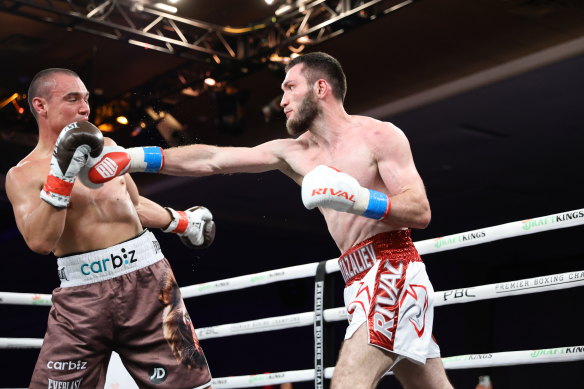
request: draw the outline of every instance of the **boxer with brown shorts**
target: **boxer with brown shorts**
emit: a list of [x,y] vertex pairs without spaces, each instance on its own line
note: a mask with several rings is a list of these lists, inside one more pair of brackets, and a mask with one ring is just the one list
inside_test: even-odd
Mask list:
[[28,92],[29,105],[39,127],[39,140],[34,150],[6,174],[6,191],[12,205],[17,225],[28,246],[35,252],[46,255],[52,253],[58,257],[58,273],[62,286],[54,290],[46,334],[29,388],[99,388],[104,386],[108,362],[112,351],[117,351],[130,374],[141,387],[173,388],[202,388],[210,386],[211,378],[207,364],[170,267],[152,233],[143,227],[160,228],[167,232],[176,233],[187,246],[200,248],[208,246],[213,240],[215,231],[211,213],[205,207],[194,207],[183,212],[163,207],[139,195],[135,184],[129,175],[120,176],[101,186],[76,180],[91,155],[98,156],[105,145],[114,146],[113,140],[103,137],[100,131],[89,121],[89,93],[77,74],[67,69],[45,69],[33,78]]
[[53,291],[47,332],[31,384],[34,387],[46,387],[46,380],[56,388],[58,383],[78,384],[82,387],[103,387],[105,372],[111,350],[115,350],[140,388],[163,384],[169,388],[203,388],[209,386],[211,377],[206,360],[185,307],[168,261],[164,258],[157,240],[151,232],[145,231],[137,237],[109,248],[71,256],[58,258],[61,287]]

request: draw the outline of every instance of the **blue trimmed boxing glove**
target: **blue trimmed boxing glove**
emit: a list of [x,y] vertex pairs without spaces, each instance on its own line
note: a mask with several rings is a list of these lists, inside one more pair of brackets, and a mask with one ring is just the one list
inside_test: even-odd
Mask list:
[[80,174],[80,178],[85,185],[92,188],[97,188],[116,177],[121,176],[126,173],[141,172],[156,173],[160,171],[164,165],[164,158],[163,149],[159,147],[138,147],[126,149],[120,146],[106,146],[101,154],[96,158],[90,158],[85,167]]
[[320,165],[315,168],[306,174],[302,182],[302,199],[304,206],[308,209],[312,209],[318,207],[330,208],[338,211],[351,213],[378,220],[383,220],[389,214],[391,207],[391,199],[384,193],[362,187],[356,179],[347,174],[325,165]]

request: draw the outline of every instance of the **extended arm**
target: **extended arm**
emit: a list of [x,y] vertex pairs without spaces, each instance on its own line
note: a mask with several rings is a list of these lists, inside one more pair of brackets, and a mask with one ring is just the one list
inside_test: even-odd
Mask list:
[[281,168],[282,161],[276,153],[280,140],[265,143],[252,148],[242,147],[221,147],[197,144],[164,150],[165,163],[160,173],[172,175],[201,176],[216,174],[245,173],[257,173]]
[[255,173],[278,169],[288,173],[288,168],[283,155],[293,140],[284,139],[267,142],[252,148],[240,147],[221,147],[197,144],[164,150],[158,147],[140,147],[125,149],[118,146],[111,148],[106,147],[101,155],[88,163],[90,167],[83,178],[94,184],[101,184],[126,173],[140,172],[161,173],[172,175],[189,176],[203,176],[215,174],[244,173]]

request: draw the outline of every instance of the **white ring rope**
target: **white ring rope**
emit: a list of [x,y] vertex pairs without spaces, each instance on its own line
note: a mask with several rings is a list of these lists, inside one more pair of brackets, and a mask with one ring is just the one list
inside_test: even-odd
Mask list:
[[577,209],[556,214],[518,221],[508,223],[447,236],[420,241],[414,244],[421,255],[475,245],[503,239],[558,229],[572,227],[584,224],[584,209]]
[[[571,346],[546,349],[517,351],[483,354],[473,354],[442,358],[446,369],[462,369],[506,366],[545,363],[571,362],[584,359],[584,346]],[[314,369],[306,369],[308,370],[288,371],[275,373],[217,378],[212,381],[213,387],[217,389],[255,387],[269,385],[275,385],[288,382],[314,381]],[[333,367],[325,368],[325,378],[331,378],[334,371]]]
[[[450,250],[518,236],[571,227],[584,224],[584,208],[556,214],[518,221],[466,232],[415,242],[415,246],[421,255]],[[315,275],[318,263],[307,264],[289,267],[214,281],[187,286],[181,288],[182,298],[187,298],[240,289],[287,280],[310,277]],[[0,304],[33,305],[51,305],[51,294],[45,294],[0,292]],[[339,270],[337,257],[326,261],[326,273],[331,273]]]
[[[434,301],[435,306],[439,306],[512,296],[543,292],[584,286],[584,271],[570,272],[519,280],[444,291],[435,292]],[[277,330],[312,325],[314,321],[314,312],[305,312],[290,315],[266,318],[248,321],[201,328],[196,330],[199,339],[204,339]],[[346,307],[338,307],[324,310],[324,318],[326,322],[347,320]]]
[[[515,351],[481,354],[471,354],[442,358],[444,365],[446,369],[463,369],[508,366],[531,364],[568,362],[584,360],[584,346],[569,346],[545,349]],[[306,369],[304,370],[288,371],[253,375],[235,376],[215,378],[212,381],[212,386],[218,389],[254,387],[260,386],[282,384],[280,383],[310,381],[314,380],[314,369]],[[11,339],[7,341],[22,341],[27,340],[28,348],[40,348],[43,339]],[[334,370],[333,366],[325,369],[325,378],[331,378]],[[0,338],[0,343],[4,344],[7,338]],[[16,346],[17,342],[11,343]],[[21,347],[8,347],[12,348],[21,348]]]
[[[439,306],[512,296],[552,291],[584,286],[584,271],[569,272],[512,281],[435,292],[434,301],[435,306]],[[196,333],[200,340],[206,339],[278,330],[312,325],[314,321],[314,311],[253,320],[207,327],[196,329]],[[324,311],[324,321],[329,322],[347,320],[345,307],[329,308]],[[0,337],[0,348],[15,348],[12,346],[5,347],[4,340]]]
[[0,349],[29,349],[40,348],[44,340],[40,338],[0,338]]
[[[469,246],[507,238],[584,224],[584,208],[538,218],[508,223],[492,227],[422,241],[415,243],[420,254],[426,254]],[[507,282],[435,292],[435,306],[541,292],[575,287],[584,285],[584,270]],[[571,346],[550,349],[532,350],[466,355],[443,358],[446,369],[458,369],[526,364],[575,361],[584,359],[584,346]],[[286,280],[315,276],[318,263],[307,264],[188,286],[181,289],[184,298],[239,289]],[[310,325],[314,323],[314,311],[296,314],[202,328],[196,331],[200,339],[251,333]],[[291,382],[311,381],[315,379],[315,369],[262,374],[219,378],[213,379],[213,386],[217,388],[237,388],[261,386]],[[51,305],[51,294],[43,294],[0,292],[0,304],[37,305]],[[0,349],[31,348],[41,348],[42,339],[26,338],[0,338]],[[324,320],[329,322],[346,319],[345,307],[324,310]],[[336,258],[326,261],[326,273],[331,273],[339,270]],[[331,378],[334,368],[326,368],[324,374],[325,378]]]

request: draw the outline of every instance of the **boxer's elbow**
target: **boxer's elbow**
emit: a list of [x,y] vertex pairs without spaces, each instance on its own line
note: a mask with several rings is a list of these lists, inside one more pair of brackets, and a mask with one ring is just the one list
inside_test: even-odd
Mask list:
[[53,245],[46,241],[47,240],[30,238],[26,240],[27,246],[34,252],[43,255],[47,255],[51,253],[53,249]]
[[427,228],[431,220],[431,212],[429,203],[426,201],[421,204],[416,213],[416,217],[414,219],[414,225],[412,225],[412,228],[423,229]]

